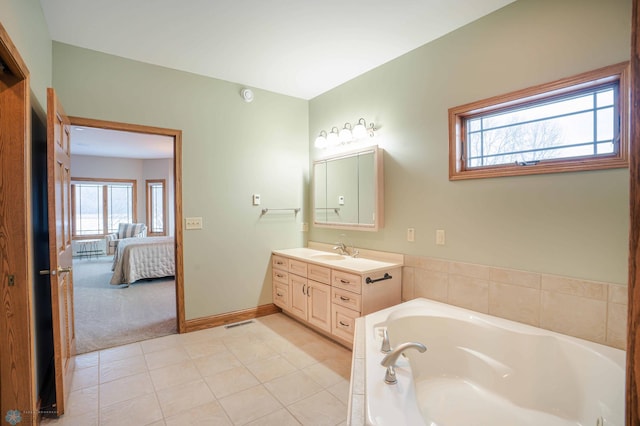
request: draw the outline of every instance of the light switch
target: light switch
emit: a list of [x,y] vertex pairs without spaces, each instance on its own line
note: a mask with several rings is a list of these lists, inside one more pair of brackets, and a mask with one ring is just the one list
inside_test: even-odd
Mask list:
[[436,230],[436,245],[445,245],[445,231],[443,230]]
[[203,222],[202,217],[187,217],[189,218],[185,218],[185,228],[188,230],[198,229],[202,229],[203,227]]
[[253,194],[253,205],[256,206],[260,205],[261,199],[260,194]]
[[407,241],[410,242],[414,242],[415,240],[415,228],[408,228],[407,231]]

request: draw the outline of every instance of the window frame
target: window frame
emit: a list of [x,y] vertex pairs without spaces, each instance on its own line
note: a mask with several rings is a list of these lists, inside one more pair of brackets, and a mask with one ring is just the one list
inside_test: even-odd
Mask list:
[[[83,178],[71,177],[71,203],[72,225],[72,239],[76,240],[89,239],[94,239],[97,237],[104,237],[110,234],[108,230],[108,186],[111,184],[131,184],[132,188],[132,223],[137,222],[137,180],[133,179],[105,178]],[[102,233],[77,235],[76,220],[76,204],[75,183],[92,183],[97,185],[102,184],[102,204],[103,214]]]
[[[145,179],[146,203],[147,236],[167,236],[167,227],[168,223],[167,218],[167,192],[166,179]],[[152,209],[152,193],[150,189],[153,184],[162,183],[162,194],[163,228],[163,232],[153,232]]]
[[[449,180],[458,180],[553,173],[618,168],[625,168],[629,166],[629,127],[630,101],[629,62],[623,62],[566,78],[451,108],[448,110],[449,120]],[[507,164],[467,168],[465,160],[466,120],[487,114],[499,112],[577,93],[586,89],[615,82],[619,85],[618,109],[619,127],[619,145],[617,151],[610,155],[584,156],[545,160],[523,165]]]

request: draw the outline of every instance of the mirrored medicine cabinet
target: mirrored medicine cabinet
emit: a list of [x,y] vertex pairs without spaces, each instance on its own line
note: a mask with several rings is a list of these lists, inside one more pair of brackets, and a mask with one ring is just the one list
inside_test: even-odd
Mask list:
[[375,231],[383,227],[383,150],[375,146],[356,151],[352,151],[314,161],[313,170],[313,199],[314,225],[318,227]]

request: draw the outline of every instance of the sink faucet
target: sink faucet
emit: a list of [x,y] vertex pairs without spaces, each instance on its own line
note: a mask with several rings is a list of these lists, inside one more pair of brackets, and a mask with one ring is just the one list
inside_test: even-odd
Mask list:
[[355,258],[359,255],[359,251],[353,247],[353,244],[350,248],[344,243],[341,241],[339,241],[334,244],[336,244],[333,248],[333,250],[337,250],[339,254],[344,255],[350,256],[354,258]]
[[381,365],[387,368],[385,376],[385,383],[390,384],[396,384],[397,380],[395,370],[395,364],[399,356],[407,349],[414,348],[423,353],[427,350],[426,346],[421,343],[415,342],[408,342],[399,345],[386,355],[381,362]]

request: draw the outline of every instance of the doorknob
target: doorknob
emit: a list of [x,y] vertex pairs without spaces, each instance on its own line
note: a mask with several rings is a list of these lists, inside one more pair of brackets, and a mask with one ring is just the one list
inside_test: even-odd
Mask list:
[[59,265],[57,269],[58,273],[68,273],[72,272],[72,267],[61,267]]

